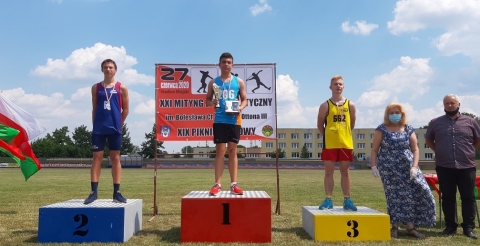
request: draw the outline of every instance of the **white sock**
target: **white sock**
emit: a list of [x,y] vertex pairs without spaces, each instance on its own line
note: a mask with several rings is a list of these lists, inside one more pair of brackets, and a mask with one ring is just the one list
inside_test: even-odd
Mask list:
[[231,184],[231,188],[232,186],[237,184],[237,182],[232,182]]

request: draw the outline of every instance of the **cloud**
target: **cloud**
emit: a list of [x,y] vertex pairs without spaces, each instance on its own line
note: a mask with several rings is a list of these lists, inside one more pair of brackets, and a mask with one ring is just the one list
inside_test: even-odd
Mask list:
[[394,11],[394,20],[387,23],[388,28],[392,34],[397,35],[408,32],[415,32],[423,29],[432,28],[440,28],[446,30],[443,34],[434,38],[433,45],[445,55],[463,54],[478,60],[480,57],[480,51],[477,46],[480,41],[480,10],[480,2],[477,0],[464,0],[460,1],[450,0],[432,0],[428,1],[420,0],[402,0],[397,2]]
[[250,7],[250,11],[253,16],[256,16],[267,11],[271,11],[272,9],[272,8],[269,4],[268,6],[267,0],[259,0],[259,4],[255,4],[254,6]]
[[277,104],[278,121],[279,127],[311,127],[313,124],[309,116],[318,114],[318,107],[309,107],[303,108],[300,103],[298,99],[299,84],[298,81],[294,81],[288,74],[286,75],[278,75],[276,82]]
[[70,56],[64,59],[56,59],[48,58],[46,64],[37,67],[30,73],[36,76],[52,78],[62,80],[82,79],[97,80],[101,79],[103,75],[101,71],[100,65],[102,61],[109,58],[116,62],[118,69],[116,76],[116,79],[126,84],[141,84],[148,85],[154,83],[154,77],[149,75],[139,74],[136,70],[131,68],[133,66],[137,63],[137,59],[127,54],[126,50],[123,46],[119,47],[115,47],[101,43],[96,43],[93,47],[81,48],[73,51]]
[[150,115],[154,115],[155,113],[155,100],[153,99],[149,99],[149,100],[141,102],[134,108],[134,112],[138,114]]
[[49,2],[61,4],[63,1],[64,0],[49,0]]
[[276,83],[277,89],[277,95],[278,101],[282,102],[283,101],[293,101],[298,100],[298,89],[299,91],[298,81],[293,81],[290,77],[290,75],[286,74],[288,75],[278,75]]
[[346,21],[341,24],[342,31],[346,33],[351,33],[364,36],[368,36],[372,31],[378,28],[378,24],[366,23],[366,21],[361,20],[363,21],[356,21],[354,26],[349,25],[349,21]]
[[423,58],[413,59],[407,56],[399,58],[401,64],[388,73],[383,74],[373,78],[371,88],[363,93],[358,100],[357,105],[365,107],[375,107],[381,105],[385,105],[388,100],[395,99],[398,94],[407,91],[411,99],[415,99],[424,94],[429,90],[429,83],[433,75],[433,70],[429,65],[429,60],[431,59]]

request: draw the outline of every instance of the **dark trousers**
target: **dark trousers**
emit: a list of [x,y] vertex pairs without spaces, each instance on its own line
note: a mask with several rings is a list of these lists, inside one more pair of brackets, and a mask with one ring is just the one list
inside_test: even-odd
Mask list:
[[465,169],[454,169],[437,166],[436,169],[437,175],[442,196],[442,207],[446,226],[457,228],[458,226],[456,219],[456,196],[457,186],[459,191],[461,200],[462,216],[463,222],[461,225],[464,229],[469,228],[475,228],[475,218],[476,212],[475,207],[476,203],[474,195],[474,191],[476,175],[476,167]]

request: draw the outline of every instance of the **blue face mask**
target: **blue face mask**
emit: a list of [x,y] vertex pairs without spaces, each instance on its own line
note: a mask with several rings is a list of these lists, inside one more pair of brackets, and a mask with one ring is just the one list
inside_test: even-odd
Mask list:
[[401,121],[402,117],[402,115],[400,114],[389,114],[389,119],[391,122],[395,124]]

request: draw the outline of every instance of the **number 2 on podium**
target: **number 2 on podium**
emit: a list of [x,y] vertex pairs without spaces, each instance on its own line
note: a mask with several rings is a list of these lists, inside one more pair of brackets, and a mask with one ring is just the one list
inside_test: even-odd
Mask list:
[[221,224],[226,225],[230,225],[230,220],[229,216],[230,212],[229,203],[222,203],[223,209],[223,223]]

